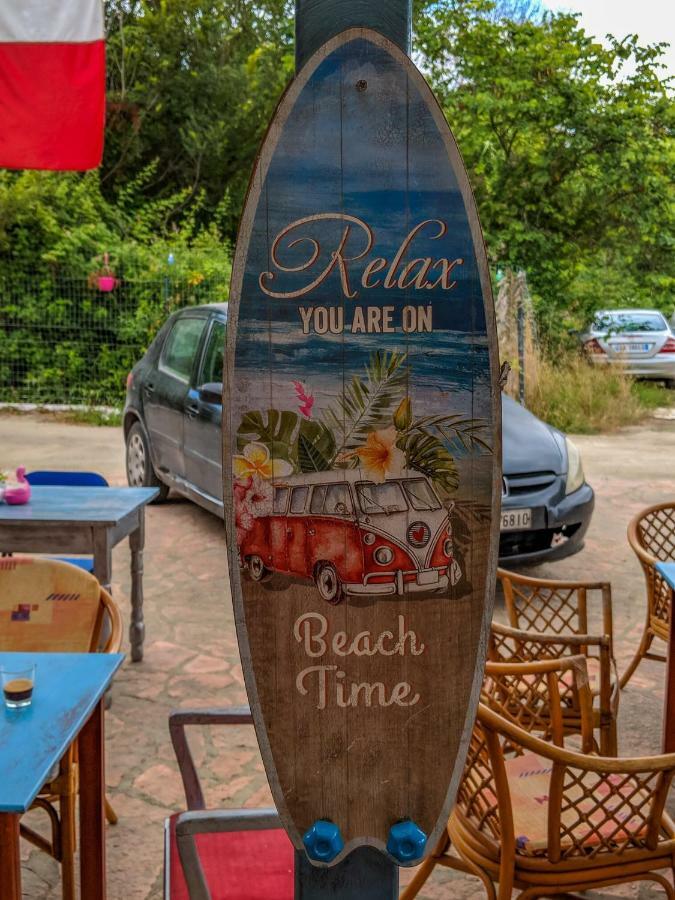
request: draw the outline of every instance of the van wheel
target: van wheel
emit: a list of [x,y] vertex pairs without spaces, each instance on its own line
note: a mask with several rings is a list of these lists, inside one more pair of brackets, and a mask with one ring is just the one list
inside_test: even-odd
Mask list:
[[261,558],[257,555],[252,555],[248,561],[248,572],[252,580],[257,583],[263,582],[269,579],[272,573],[264,564]]
[[332,564],[327,563],[319,565],[316,575],[316,585],[320,595],[327,602],[333,605],[339,604],[342,600],[344,596],[341,584],[335,568]]

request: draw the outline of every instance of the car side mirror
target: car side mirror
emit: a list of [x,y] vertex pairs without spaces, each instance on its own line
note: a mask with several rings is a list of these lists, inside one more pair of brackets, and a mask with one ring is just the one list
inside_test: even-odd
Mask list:
[[223,386],[222,382],[212,382],[210,383],[205,383],[198,388],[199,398],[204,402],[218,405],[222,405]]

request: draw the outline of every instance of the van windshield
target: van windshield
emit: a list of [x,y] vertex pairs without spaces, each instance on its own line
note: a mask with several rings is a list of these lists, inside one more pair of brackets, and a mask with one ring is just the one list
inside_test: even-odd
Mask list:
[[423,479],[416,479],[412,480],[406,480],[402,482],[403,487],[410,503],[413,508],[418,511],[427,511],[440,509],[441,505],[429,484]]
[[386,482],[382,484],[376,484],[372,482],[361,482],[356,485],[357,494],[362,512],[366,514],[389,514],[406,511],[408,507],[404,493],[399,482]]

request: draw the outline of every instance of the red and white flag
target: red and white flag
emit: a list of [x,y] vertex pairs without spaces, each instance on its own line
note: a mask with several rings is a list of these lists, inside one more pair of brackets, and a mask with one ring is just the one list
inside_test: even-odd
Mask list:
[[102,0],[0,0],[0,167],[65,170],[85,170],[97,167],[101,162],[105,113],[105,53]]

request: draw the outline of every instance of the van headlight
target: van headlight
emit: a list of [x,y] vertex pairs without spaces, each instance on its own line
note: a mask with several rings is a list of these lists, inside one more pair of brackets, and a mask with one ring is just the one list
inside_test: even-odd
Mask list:
[[585,480],[580,451],[577,447],[569,438],[565,437],[565,441],[567,452],[567,459],[568,465],[566,481],[566,494],[570,494],[580,488],[583,484]]
[[379,546],[374,552],[374,558],[377,563],[382,566],[387,565],[392,562],[394,556],[393,552],[389,547],[383,546]]

